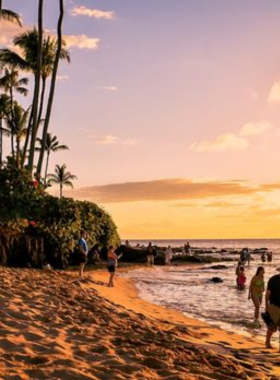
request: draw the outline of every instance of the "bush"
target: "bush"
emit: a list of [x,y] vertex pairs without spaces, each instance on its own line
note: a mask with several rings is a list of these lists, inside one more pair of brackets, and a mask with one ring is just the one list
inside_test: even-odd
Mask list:
[[69,262],[81,229],[85,229],[89,236],[88,242],[90,246],[96,244],[103,244],[118,245],[120,241],[116,226],[108,213],[93,203],[85,201],[78,201],[68,198],[59,199],[47,194],[41,184],[37,181],[31,181],[27,171],[12,168],[0,169],[0,262],[7,265],[41,267],[45,261],[57,268],[65,268]]

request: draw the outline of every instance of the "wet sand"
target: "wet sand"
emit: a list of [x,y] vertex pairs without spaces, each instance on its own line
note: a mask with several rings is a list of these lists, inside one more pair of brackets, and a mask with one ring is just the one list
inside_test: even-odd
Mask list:
[[107,288],[108,275],[105,270],[86,272],[83,280],[77,280],[77,272],[42,271],[29,269],[14,269],[0,267],[0,379],[7,379],[139,379],[166,379],[170,380],[183,379],[268,379],[273,380],[280,379],[280,356],[278,349],[270,350],[264,348],[260,343],[239,335],[227,332],[196,320],[188,318],[177,312],[151,304],[139,298],[134,284],[128,279],[117,277],[114,288]]

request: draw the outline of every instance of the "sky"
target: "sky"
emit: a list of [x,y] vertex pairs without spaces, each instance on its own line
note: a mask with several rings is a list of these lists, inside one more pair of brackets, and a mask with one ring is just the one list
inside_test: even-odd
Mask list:
[[[70,150],[51,156],[50,168],[53,173],[55,164],[66,164],[69,171],[77,176],[73,190],[65,190],[65,195],[98,203],[112,215],[122,239],[211,238],[280,238],[280,176],[278,172],[280,164],[280,22],[280,0],[102,0],[69,0],[65,2],[64,37],[71,55],[71,63],[60,65],[50,132],[58,136],[60,142],[69,146]],[[20,13],[25,28],[31,28],[36,24],[37,0],[4,0],[3,7]],[[58,15],[58,2],[54,0],[45,1],[44,24],[47,33],[54,34]],[[11,24],[0,22],[0,46],[11,47],[12,37],[22,31]],[[58,188],[53,188],[52,192],[58,195]],[[27,104],[30,99],[19,99]]]

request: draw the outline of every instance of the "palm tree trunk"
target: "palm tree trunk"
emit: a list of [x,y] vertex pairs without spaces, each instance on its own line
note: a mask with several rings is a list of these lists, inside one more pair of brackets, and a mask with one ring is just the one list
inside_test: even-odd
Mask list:
[[58,68],[62,45],[62,25],[64,13],[64,0],[60,0],[59,5],[60,3],[60,13],[57,26],[57,49],[53,69],[49,96],[47,108],[42,137],[42,148],[39,157],[37,167],[37,174],[40,175],[41,173],[45,150],[46,141],[50,118],[54,97],[56,82]]
[[[34,87],[32,103],[32,107],[31,112],[29,118],[27,130],[24,145],[23,150],[21,163],[22,167],[23,167],[26,157],[31,131],[33,120],[34,106],[35,100],[34,102],[35,96],[35,89]],[[35,75],[34,78],[35,80]]]
[[16,137],[16,162],[17,168],[19,168],[20,162],[20,139],[18,135]]
[[62,183],[60,183],[60,200],[62,197],[62,191],[63,187]]
[[14,141],[14,135],[12,131],[11,133],[11,147],[12,157],[14,160],[15,156]]
[[42,77],[42,88],[41,93],[40,104],[38,116],[37,127],[37,132],[39,127],[39,126],[42,116],[44,101],[45,92],[46,86],[46,78],[44,77]]
[[44,180],[46,186],[47,173],[49,161],[49,158],[50,152],[47,152],[47,157],[45,171],[45,175]]
[[13,159],[15,159],[14,142],[14,126],[15,120],[14,111],[14,107],[13,94],[12,85],[10,88],[10,96],[11,114],[12,121],[11,138],[11,143],[12,155]]
[[28,162],[28,167],[30,172],[32,173],[33,169],[35,150],[36,139],[37,133],[38,114],[38,110],[40,91],[41,65],[42,67],[42,52],[43,30],[43,6],[44,0],[39,0],[38,13],[38,46],[37,65],[35,77],[34,96],[34,101],[32,109],[32,122],[31,137],[29,157]]

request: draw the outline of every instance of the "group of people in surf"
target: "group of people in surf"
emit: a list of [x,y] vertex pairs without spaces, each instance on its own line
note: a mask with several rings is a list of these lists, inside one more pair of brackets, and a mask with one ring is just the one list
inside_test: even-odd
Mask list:
[[[266,339],[265,343],[267,348],[272,348],[271,343],[271,338],[274,332],[278,329],[280,332],[280,267],[276,268],[277,274],[271,277],[267,283],[266,292],[265,291],[265,282],[264,278],[265,270],[264,266],[258,266],[256,272],[251,279],[248,292],[248,300],[252,300],[254,307],[254,324],[258,326],[260,323],[260,313],[264,291],[265,293],[265,312],[261,314],[265,323],[267,328]],[[236,285],[239,290],[245,290],[246,277],[245,272],[245,267],[243,262],[239,261],[236,268]]]

